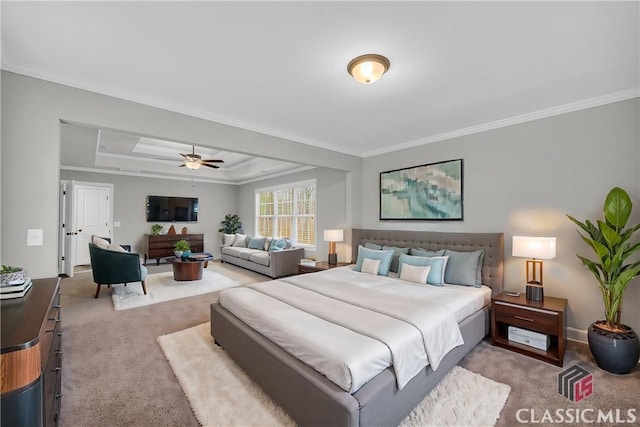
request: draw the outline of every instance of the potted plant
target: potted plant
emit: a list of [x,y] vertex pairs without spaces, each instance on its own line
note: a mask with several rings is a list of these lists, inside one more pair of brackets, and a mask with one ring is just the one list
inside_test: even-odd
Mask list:
[[189,256],[190,254],[190,245],[188,241],[183,239],[182,240],[178,240],[174,245],[174,254],[176,258],[181,258],[179,257],[185,258]]
[[566,215],[585,233],[579,233],[596,255],[596,261],[577,255],[588,270],[592,272],[598,282],[603,299],[605,311],[605,319],[594,322],[589,326],[588,335],[589,347],[599,367],[613,373],[620,374],[629,373],[638,362],[640,355],[640,342],[637,334],[632,328],[621,323],[621,307],[625,290],[629,284],[640,272],[640,262],[628,260],[630,257],[640,251],[640,243],[631,244],[630,239],[639,228],[640,224],[629,228],[625,228],[632,211],[632,202],[628,194],[621,188],[615,187],[608,194],[604,203],[604,221],[598,220],[595,224],[588,220],[582,222],[569,215]]
[[227,214],[224,219],[225,220],[221,221],[222,226],[217,230],[226,234],[234,234],[242,229],[242,224],[238,215],[236,214]]
[[162,225],[158,224],[153,224],[151,227],[151,234],[153,235],[157,235],[162,231],[163,227]]

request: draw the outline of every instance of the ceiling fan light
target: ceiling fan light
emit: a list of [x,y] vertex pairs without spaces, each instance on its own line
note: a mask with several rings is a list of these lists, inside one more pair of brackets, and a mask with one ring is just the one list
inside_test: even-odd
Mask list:
[[349,74],[353,76],[354,79],[363,84],[371,84],[378,80],[383,74],[387,72],[390,67],[390,63],[388,59],[383,56],[375,54],[365,54],[357,57],[350,61],[347,67]]
[[201,166],[201,164],[197,162],[193,161],[189,161],[185,162],[185,165],[188,169],[195,170],[199,169]]

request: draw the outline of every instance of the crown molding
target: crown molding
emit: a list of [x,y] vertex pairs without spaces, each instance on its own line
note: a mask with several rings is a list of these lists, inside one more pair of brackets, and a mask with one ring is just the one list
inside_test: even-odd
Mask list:
[[618,92],[562,105],[534,112],[502,119],[433,136],[394,145],[377,150],[373,150],[362,154],[363,159],[364,158],[436,142],[487,131],[546,118],[586,109],[640,97],[640,87]]

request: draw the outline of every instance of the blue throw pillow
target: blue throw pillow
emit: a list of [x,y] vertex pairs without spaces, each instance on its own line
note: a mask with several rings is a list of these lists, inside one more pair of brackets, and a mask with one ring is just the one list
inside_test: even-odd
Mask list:
[[368,249],[377,250],[383,250],[383,247],[380,245],[372,243],[366,242],[368,243],[365,243],[364,247]]
[[248,248],[264,250],[264,246],[266,239],[265,237],[261,238],[252,237],[249,241]]
[[387,276],[389,271],[389,269],[394,251],[393,250],[383,251],[368,249],[362,246],[359,246],[358,251],[358,255],[356,264],[353,270],[360,272],[362,269],[362,264],[365,258],[376,260],[380,260],[380,265],[378,275]]
[[409,253],[413,256],[428,257],[443,256],[445,251],[446,250],[442,249],[434,251],[427,250],[420,248],[411,248],[411,253]]
[[398,274],[401,274],[403,264],[407,264],[417,266],[431,266],[429,274],[427,278],[427,283],[436,286],[443,286],[445,282],[445,272],[447,264],[447,256],[431,257],[422,257],[406,255],[402,254],[399,259],[399,269]]
[[481,287],[481,272],[484,256],[484,251],[480,250],[465,252],[452,251],[447,249],[444,255],[449,257],[445,275],[445,279],[446,283],[468,286]]
[[393,250],[394,252],[389,270],[393,272],[398,272],[399,264],[399,257],[403,254],[409,254],[410,248],[406,247],[407,248],[397,247],[387,246],[383,246],[381,250]]
[[283,239],[276,239],[274,238],[271,243],[270,250],[271,251],[279,251],[285,249],[286,245],[286,241]]

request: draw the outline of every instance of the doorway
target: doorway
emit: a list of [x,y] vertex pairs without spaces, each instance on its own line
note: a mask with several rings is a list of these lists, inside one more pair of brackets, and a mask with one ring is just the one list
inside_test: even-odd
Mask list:
[[90,265],[90,259],[88,245],[93,235],[112,238],[113,198],[113,184],[89,182],[71,181],[60,181],[60,238],[59,247],[60,251],[59,266],[59,273],[73,278],[74,267],[80,265]]

